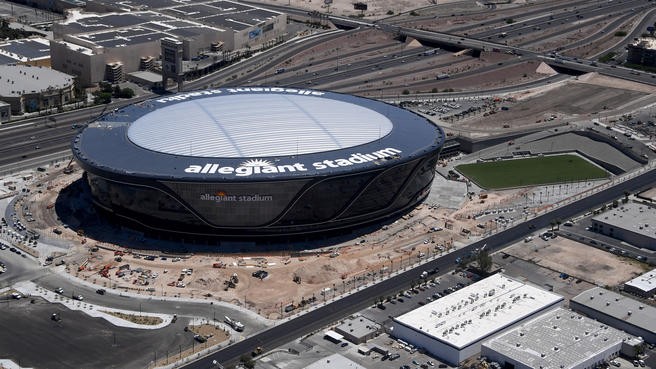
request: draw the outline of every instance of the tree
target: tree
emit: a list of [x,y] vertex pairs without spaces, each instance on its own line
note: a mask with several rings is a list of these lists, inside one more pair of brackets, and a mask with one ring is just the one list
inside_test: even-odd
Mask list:
[[135,93],[131,88],[126,88],[128,87],[121,89],[120,92],[119,97],[122,98],[130,98],[134,97]]
[[491,268],[493,263],[491,257],[486,249],[484,249],[479,251],[476,257],[476,259],[479,269],[483,271],[488,272]]
[[111,102],[111,100],[112,96],[110,92],[96,91],[93,93],[94,99],[94,103],[97,104],[107,104]]
[[253,369],[255,366],[255,362],[252,357],[251,357],[247,355],[242,355],[240,358],[240,360],[244,367],[245,367],[249,369]]

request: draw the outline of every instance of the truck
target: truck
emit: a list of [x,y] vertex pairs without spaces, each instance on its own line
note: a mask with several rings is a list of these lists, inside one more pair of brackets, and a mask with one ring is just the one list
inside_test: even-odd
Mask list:
[[232,319],[227,316],[225,316],[224,319],[225,323],[226,323],[231,326],[234,330],[238,332],[242,332],[244,330],[244,326],[241,322]]

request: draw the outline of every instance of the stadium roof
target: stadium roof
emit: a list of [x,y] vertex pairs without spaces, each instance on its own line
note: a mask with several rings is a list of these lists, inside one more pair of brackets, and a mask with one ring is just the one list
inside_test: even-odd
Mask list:
[[332,175],[380,169],[424,157],[427,152],[439,150],[444,141],[444,133],[440,128],[419,115],[379,101],[349,95],[302,89],[270,87],[246,87],[197,91],[165,96],[112,111],[86,127],[73,141],[73,151],[79,160],[113,174],[153,178],[207,180],[249,180],[278,179],[301,176]]
[[635,288],[644,292],[649,292],[656,289],[656,268],[625,283],[625,286],[630,286]]
[[635,338],[631,335],[568,310],[559,308],[527,322],[501,335],[483,343],[483,345],[530,368],[571,368],[603,351],[617,345],[625,340]]
[[388,134],[392,129],[392,122],[382,114],[353,103],[304,95],[277,94],[255,95],[218,95],[202,99],[187,101],[161,108],[136,120],[128,129],[128,137],[134,143],[146,149],[169,154],[211,157],[242,157],[298,155],[343,149],[371,142]]
[[632,325],[656,334],[656,308],[612,291],[607,290],[600,287],[594,287],[578,295],[571,300],[582,305]]
[[463,348],[521,320],[541,310],[559,303],[563,300],[561,296],[523,283],[502,274],[496,274],[432,302],[394,319],[396,321],[419,331],[438,340],[457,348]]

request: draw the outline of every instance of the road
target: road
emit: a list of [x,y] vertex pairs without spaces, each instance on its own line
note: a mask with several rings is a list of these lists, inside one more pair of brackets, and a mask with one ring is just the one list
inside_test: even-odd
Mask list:
[[321,329],[327,325],[371,305],[377,298],[394,294],[409,287],[413,281],[419,280],[422,271],[437,268],[443,273],[453,269],[457,258],[469,257],[473,250],[485,247],[491,252],[497,251],[542,228],[548,227],[554,219],[567,219],[602,204],[623,196],[625,191],[632,192],[653,185],[656,181],[656,170],[652,169],[640,175],[554,210],[523,223],[517,225],[457,250],[417,268],[410,270],[321,307],[255,335],[187,365],[183,367],[190,369],[210,368],[214,359],[225,366],[235,364],[241,355],[252,351],[257,347],[262,347],[265,351],[273,349],[302,336]]

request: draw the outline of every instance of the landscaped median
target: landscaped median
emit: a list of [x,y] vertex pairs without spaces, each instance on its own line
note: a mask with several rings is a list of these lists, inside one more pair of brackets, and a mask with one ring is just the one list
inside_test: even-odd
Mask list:
[[36,297],[40,297],[52,303],[60,303],[69,309],[81,311],[91,316],[103,318],[116,326],[131,328],[146,329],[157,329],[162,328],[170,324],[174,318],[172,315],[140,312],[109,308],[88,303],[70,298],[45,289],[29,281],[16,284],[15,289],[19,291],[25,296]]
[[480,187],[486,189],[500,189],[583,181],[606,178],[610,175],[603,169],[577,155],[571,154],[544,156],[539,157],[491,161],[460,165],[455,168],[466,177]]

